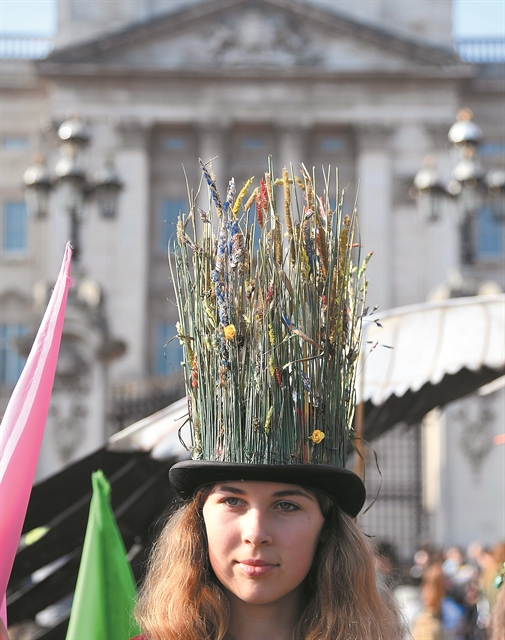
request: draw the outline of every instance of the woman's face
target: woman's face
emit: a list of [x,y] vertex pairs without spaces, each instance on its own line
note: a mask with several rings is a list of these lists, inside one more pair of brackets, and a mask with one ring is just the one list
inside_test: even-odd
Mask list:
[[230,592],[245,602],[253,604],[268,604],[279,600],[290,593],[296,595],[311,567],[324,520],[316,496],[297,485],[277,483],[230,481],[215,486],[204,504],[203,513],[208,539],[210,563],[220,583]]

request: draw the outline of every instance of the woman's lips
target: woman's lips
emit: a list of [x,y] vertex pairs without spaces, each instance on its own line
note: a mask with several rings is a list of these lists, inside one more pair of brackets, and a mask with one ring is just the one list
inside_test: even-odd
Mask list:
[[266,575],[278,565],[261,560],[255,559],[247,559],[238,562],[239,566],[246,575],[250,577],[261,577]]

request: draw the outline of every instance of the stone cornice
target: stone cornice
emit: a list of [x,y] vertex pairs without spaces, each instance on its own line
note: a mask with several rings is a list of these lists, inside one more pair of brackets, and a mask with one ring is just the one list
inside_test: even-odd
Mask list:
[[48,59],[37,63],[38,71],[45,76],[78,77],[87,78],[114,77],[120,79],[145,80],[163,78],[177,79],[182,81],[220,79],[260,79],[264,81],[273,80],[299,80],[326,81],[338,79],[349,81],[383,81],[402,82],[412,80],[455,80],[475,78],[476,69],[474,65],[435,66],[427,65],[407,69],[359,70],[329,70],[315,67],[281,67],[275,68],[253,67],[234,67],[216,68],[211,71],[207,69],[160,69],[138,66],[114,64],[56,62]]

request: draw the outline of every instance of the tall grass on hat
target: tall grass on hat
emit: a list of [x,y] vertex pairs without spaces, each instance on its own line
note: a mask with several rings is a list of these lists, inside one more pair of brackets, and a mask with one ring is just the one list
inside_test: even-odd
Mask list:
[[[211,165],[200,162],[210,194],[208,212],[191,205],[188,213],[179,217],[171,262],[179,311],[178,336],[183,346],[185,375],[191,426],[191,461],[179,463],[170,469],[170,480],[181,497],[188,497],[205,484],[229,480],[261,480],[293,483],[321,490],[335,497],[343,510],[355,517],[365,501],[365,489],[360,478],[345,467],[350,444],[355,403],[355,382],[366,287],[365,271],[369,256],[360,264],[356,206],[350,215],[344,214],[344,192],[339,190],[337,170],[332,186],[331,170],[322,171],[320,196],[315,174],[301,165],[299,172],[285,168],[276,176],[270,159],[268,170],[254,188],[251,177],[237,195],[233,178],[230,182],[224,201],[219,195]],[[332,195],[336,195],[336,208],[331,207]]]

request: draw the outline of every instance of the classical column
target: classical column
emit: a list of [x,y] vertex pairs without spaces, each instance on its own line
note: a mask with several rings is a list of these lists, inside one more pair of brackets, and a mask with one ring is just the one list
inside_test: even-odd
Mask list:
[[147,302],[149,271],[149,255],[152,250],[149,239],[150,203],[150,161],[148,149],[150,130],[135,121],[119,123],[118,130],[122,144],[116,155],[115,161],[118,173],[121,177],[125,186],[120,198],[115,226],[117,241],[113,247],[116,255],[111,264],[116,265],[108,283],[103,283],[109,291],[108,311],[114,333],[127,342],[127,354],[118,363],[121,372],[130,375],[144,375],[147,371],[147,337],[148,333],[147,318],[148,313]]
[[[213,122],[199,125],[198,129],[199,149],[199,156],[205,164],[211,161],[213,171],[216,177],[216,184],[222,200],[225,200],[228,180],[231,176],[227,175],[228,168],[227,164],[226,143],[226,136],[230,134],[229,125],[224,122],[213,121]],[[207,212],[209,206],[209,197],[206,185],[202,183],[202,188],[196,204]]]
[[290,125],[278,125],[277,129],[278,133],[278,156],[275,168],[276,175],[280,176],[284,165],[290,172],[290,164],[292,164],[295,173],[299,175],[301,162],[307,162],[306,152],[307,146],[307,129],[304,125],[298,124],[292,124]]
[[393,266],[392,253],[394,249],[394,230],[392,222],[392,193],[393,171],[390,143],[391,129],[377,125],[362,126],[357,129],[358,148],[357,165],[357,177],[359,184],[358,212],[363,256],[373,250],[373,257],[370,266],[370,282],[367,299],[371,306],[379,305],[379,309],[386,309],[393,305]]

